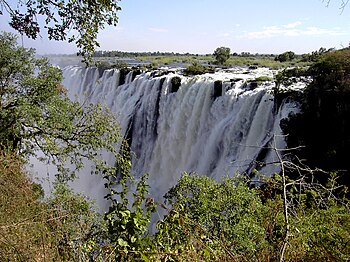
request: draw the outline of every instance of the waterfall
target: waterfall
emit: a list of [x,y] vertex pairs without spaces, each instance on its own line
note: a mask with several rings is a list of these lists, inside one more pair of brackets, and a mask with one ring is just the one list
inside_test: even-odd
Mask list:
[[[247,81],[262,75],[273,76],[274,71],[263,68],[252,70],[237,68],[226,71],[190,77],[183,76],[175,71],[163,72],[148,72],[135,75],[132,71],[125,76],[118,70],[111,69],[101,72],[96,68],[85,68],[74,66],[68,66],[63,69],[64,80],[63,85],[68,89],[70,98],[82,101],[100,102],[118,114],[123,135],[131,144],[133,166],[132,171],[136,176],[146,173],[150,173],[151,194],[160,198],[181,176],[181,172],[194,172],[217,179],[258,169],[263,174],[270,175],[279,170],[279,166],[274,164],[277,160],[275,153],[266,147],[272,143],[278,148],[284,148],[285,144],[279,122],[291,113],[298,111],[298,106],[292,102],[284,101],[277,109],[272,92],[274,82],[266,82],[256,86]],[[177,90],[172,90],[172,77],[180,77],[182,86]],[[83,178],[89,180],[88,176]]]

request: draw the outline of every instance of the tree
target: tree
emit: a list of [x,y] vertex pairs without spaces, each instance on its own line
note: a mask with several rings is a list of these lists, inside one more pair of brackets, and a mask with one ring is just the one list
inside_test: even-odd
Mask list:
[[216,63],[222,65],[230,58],[230,48],[226,47],[218,47],[214,52],[215,60],[216,58]]
[[291,51],[286,51],[288,52],[285,52],[275,57],[275,61],[284,62],[293,60],[295,57],[295,53]]
[[[185,235],[181,231],[186,228],[187,236],[180,236],[183,240],[183,244],[187,243],[185,237],[195,239],[199,234],[203,247],[213,250],[216,253],[225,252],[238,255],[243,255],[252,259],[257,251],[265,247],[267,243],[265,239],[265,231],[263,227],[260,223],[264,208],[258,194],[257,190],[248,188],[247,181],[244,177],[226,178],[219,182],[215,181],[208,177],[195,174],[189,175],[185,173],[174,187],[169,190],[165,197],[174,210],[178,210],[184,217],[184,227],[176,228],[176,226],[172,229],[178,231],[177,235]],[[170,217],[166,217],[164,221],[160,222],[158,226],[160,230],[158,237],[160,237],[163,232],[165,224]],[[190,246],[191,242],[186,244]]]
[[84,158],[94,160],[94,167],[100,169],[105,167],[104,162],[99,157],[99,153],[102,149],[113,153],[116,158],[119,158],[114,145],[120,141],[120,134],[115,116],[99,104],[93,105],[86,102],[83,106],[77,102],[73,102],[67,97],[65,88],[61,85],[62,75],[59,68],[51,66],[46,59],[36,59],[33,49],[26,49],[17,45],[15,36],[5,33],[0,35],[0,150],[7,152],[15,152],[24,158],[37,153],[40,149],[45,155],[47,160],[56,165],[60,174],[67,178],[68,174],[73,175],[75,171],[67,168],[67,161],[73,164],[77,170],[82,167]]
[[350,66],[349,62],[350,54],[350,49],[346,48],[338,51],[321,49],[318,53],[319,59],[309,68],[309,72],[313,79],[312,83],[309,87],[309,89],[316,89],[319,91],[331,90],[344,91],[350,91]]
[[317,50],[312,52],[311,54],[303,54],[302,57],[302,61],[309,62],[317,62],[321,57],[322,59],[322,55],[326,53],[335,51],[334,48],[327,49],[322,47],[317,51]]
[[[80,50],[79,54],[88,57],[93,54],[95,48],[99,46],[98,42],[96,41],[99,30],[104,28],[105,24],[116,26],[118,21],[117,12],[121,9],[117,4],[118,0],[98,0],[94,1],[86,0],[79,1],[73,0],[60,0],[16,1],[0,0],[0,16],[3,10],[10,14],[11,20],[9,24],[21,34],[33,39],[35,39],[39,36],[43,29],[47,31],[49,39],[64,41],[68,38],[68,42],[74,42]],[[42,16],[46,24],[41,26],[39,21]]]

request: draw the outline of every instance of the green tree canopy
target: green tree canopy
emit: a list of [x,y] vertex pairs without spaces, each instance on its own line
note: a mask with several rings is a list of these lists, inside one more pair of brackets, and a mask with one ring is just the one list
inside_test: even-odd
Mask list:
[[215,60],[216,58],[216,63],[222,65],[230,58],[230,48],[226,47],[218,47],[214,52]]
[[295,53],[291,51],[286,51],[288,52],[285,52],[275,57],[275,61],[284,62],[293,60],[295,57]]
[[41,150],[51,162],[57,165],[60,173],[67,174],[68,170],[65,166],[68,160],[78,168],[82,167],[83,158],[94,159],[97,167],[102,167],[98,159],[98,154],[103,148],[117,155],[115,151],[115,143],[119,142],[120,135],[116,119],[109,111],[101,106],[87,103],[83,106],[77,102],[73,102],[67,97],[65,88],[61,85],[62,75],[59,68],[51,66],[46,59],[36,59],[33,49],[26,49],[17,45],[16,37],[11,34],[3,33],[0,37],[0,147],[1,151],[15,152],[24,157],[35,155],[37,151]]
[[312,86],[311,84],[310,88],[315,88],[325,90],[350,91],[350,48],[340,50],[336,51],[329,50],[329,51],[320,52],[320,56],[319,60],[310,67],[309,72],[313,79]]
[[[0,0],[0,16],[3,10],[10,14],[10,26],[22,34],[32,39],[36,39],[44,29],[47,31],[49,39],[63,41],[74,42],[80,50],[79,54],[89,57],[99,45],[96,39],[99,30],[104,28],[105,24],[116,26],[118,21],[117,12],[121,9],[117,4],[120,0],[94,0],[96,1],[84,0],[79,1],[73,0],[47,0],[27,1],[13,0],[15,1]],[[41,17],[45,20],[45,25],[41,25],[39,21]]]

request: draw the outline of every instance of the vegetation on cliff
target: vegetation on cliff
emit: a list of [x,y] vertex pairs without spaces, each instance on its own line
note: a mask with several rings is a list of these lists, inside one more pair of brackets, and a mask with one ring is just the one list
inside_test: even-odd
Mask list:
[[306,164],[312,167],[318,167],[330,171],[337,171],[342,177],[343,182],[349,184],[348,180],[350,167],[347,157],[350,146],[350,62],[350,49],[346,49],[323,53],[319,58],[306,72],[312,78],[312,82],[307,86],[303,95],[297,100],[301,103],[302,109],[301,114],[291,116],[283,125],[286,134],[289,147],[297,147],[302,146],[296,154],[300,159],[304,159]]

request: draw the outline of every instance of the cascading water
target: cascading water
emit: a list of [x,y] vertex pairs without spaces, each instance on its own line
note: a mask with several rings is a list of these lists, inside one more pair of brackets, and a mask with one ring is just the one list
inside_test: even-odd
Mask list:
[[[131,144],[133,166],[132,171],[135,175],[150,173],[151,194],[157,198],[162,197],[172,185],[174,185],[184,171],[197,173],[219,179],[224,176],[231,176],[239,172],[249,172],[256,168],[262,173],[270,175],[279,170],[278,165],[273,164],[277,159],[273,151],[265,148],[273,142],[277,148],[284,148],[285,144],[280,127],[281,119],[288,117],[289,113],[297,111],[298,107],[295,103],[284,102],[277,108],[271,91],[275,84],[269,81],[257,87],[247,83],[247,80],[263,75],[273,76],[274,72],[267,69],[248,70],[239,68],[229,71],[190,77],[181,76],[174,71],[163,75],[156,72],[143,73],[136,76],[131,72],[124,77],[118,70],[106,70],[102,73],[96,68],[85,68],[70,66],[63,69],[64,85],[69,91],[69,95],[72,99],[85,100],[102,103],[118,114],[123,134]],[[181,78],[181,87],[177,90],[173,90],[171,81],[175,76]],[[91,178],[86,176],[80,179],[87,181]],[[268,164],[258,165],[263,162]]]

